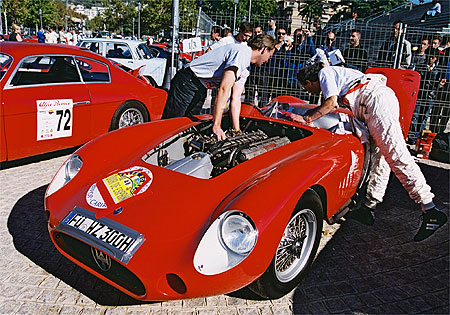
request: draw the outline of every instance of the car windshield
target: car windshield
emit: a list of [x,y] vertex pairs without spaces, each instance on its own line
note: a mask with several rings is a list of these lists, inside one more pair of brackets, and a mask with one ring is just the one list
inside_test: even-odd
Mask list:
[[156,51],[150,51],[148,47],[145,43],[143,43],[138,46],[138,49],[140,55],[141,55],[143,59],[151,59],[155,57],[158,52]]
[[3,53],[0,53],[0,81],[6,73],[10,66],[12,62],[12,57]]

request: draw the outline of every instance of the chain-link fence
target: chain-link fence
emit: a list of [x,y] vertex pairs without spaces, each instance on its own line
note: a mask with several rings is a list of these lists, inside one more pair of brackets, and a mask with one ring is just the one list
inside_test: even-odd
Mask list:
[[[410,69],[417,71],[421,74],[421,83],[409,137],[412,143],[422,130],[427,129],[439,133],[449,129],[450,112],[449,91],[449,48],[445,51],[438,49],[438,45],[445,45],[447,41],[445,35],[443,40],[436,31],[405,25],[381,25],[351,22],[332,25],[320,28],[315,25],[303,25],[294,27],[291,17],[277,17],[277,40],[281,45],[269,62],[261,67],[252,67],[250,76],[247,81],[243,99],[248,102],[262,106],[272,98],[281,95],[292,95],[317,104],[319,100],[303,91],[297,82],[296,74],[321,47],[329,60],[333,59],[335,64],[345,60],[346,66],[364,71],[371,67],[384,67]],[[209,34],[213,24],[224,28],[239,24],[249,18],[210,14],[208,28],[199,29],[205,49],[209,44]],[[259,26],[266,30],[268,17],[252,16],[250,20],[254,27]],[[196,25],[184,25],[180,32],[180,39],[193,36]],[[343,56],[335,55],[334,49],[339,49]],[[326,40],[334,37],[334,41]],[[359,39],[359,45],[354,45]]]

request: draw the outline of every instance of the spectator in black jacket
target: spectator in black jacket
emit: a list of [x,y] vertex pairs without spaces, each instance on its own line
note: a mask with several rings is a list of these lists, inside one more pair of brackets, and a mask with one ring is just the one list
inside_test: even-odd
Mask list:
[[438,59],[440,54],[438,50],[432,49],[427,57],[428,63],[425,65],[419,65],[416,69],[421,75],[421,79],[417,101],[413,115],[410,130],[415,133],[415,137],[419,135],[426,127],[426,124],[436,99],[437,94],[445,82],[445,74],[442,69],[438,64]]
[[430,42],[428,38],[424,38],[423,40],[422,38],[420,49],[419,47],[418,52],[414,53],[412,59],[412,66],[414,70],[417,66],[422,65],[427,63],[427,54],[429,50],[430,46]]
[[346,63],[346,67],[352,68],[360,71],[365,72],[367,68],[368,60],[368,52],[360,45],[361,33],[358,29],[354,29],[350,31],[350,46],[344,50],[343,55]]
[[[380,66],[392,67],[396,58],[397,49],[398,43],[401,37],[402,33],[400,30],[400,26],[404,23],[401,21],[395,21],[393,24],[393,32],[391,38],[382,44],[379,51],[378,56],[378,62]],[[401,47],[397,50],[402,52],[400,64],[400,68],[405,69],[409,69],[411,62],[411,46],[410,42],[405,39],[403,39]]]

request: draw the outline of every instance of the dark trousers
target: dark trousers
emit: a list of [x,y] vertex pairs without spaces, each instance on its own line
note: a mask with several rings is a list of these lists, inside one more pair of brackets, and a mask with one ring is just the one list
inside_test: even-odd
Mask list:
[[194,115],[200,114],[204,102],[207,94],[207,90],[197,77],[195,75],[189,67],[179,70],[172,80],[170,88],[162,117],[162,119]]

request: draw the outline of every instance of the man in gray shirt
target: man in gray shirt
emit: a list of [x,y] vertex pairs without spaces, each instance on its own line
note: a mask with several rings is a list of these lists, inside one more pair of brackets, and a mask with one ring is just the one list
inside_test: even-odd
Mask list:
[[[273,38],[267,35],[259,35],[249,40],[248,45],[241,45],[231,44],[220,47],[205,54],[192,62],[189,67],[179,71],[171,81],[171,85],[162,118],[164,119],[185,116],[195,115],[199,114],[206,96],[207,89],[212,89],[217,88],[218,92],[214,106],[213,119],[213,131],[220,141],[226,138],[224,131],[221,128],[221,123],[222,115],[226,106],[231,90],[236,81],[248,76],[250,63],[259,66],[265,63],[272,57],[274,49],[274,42]],[[236,108],[232,102],[230,110],[234,130],[240,130],[239,122],[240,108]]]

